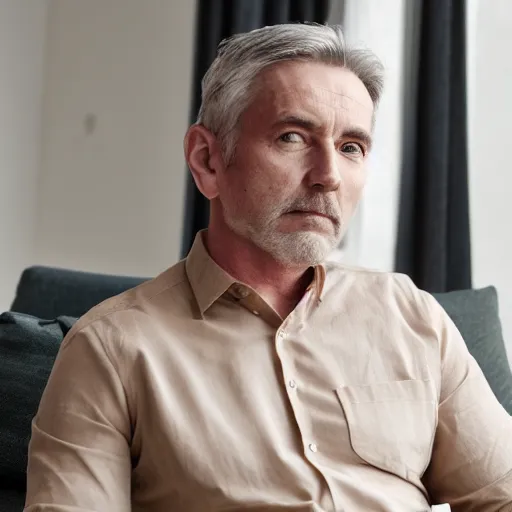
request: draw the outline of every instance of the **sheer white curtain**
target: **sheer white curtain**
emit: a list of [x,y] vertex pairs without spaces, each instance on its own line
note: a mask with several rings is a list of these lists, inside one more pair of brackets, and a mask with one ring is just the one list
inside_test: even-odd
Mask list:
[[374,148],[370,157],[368,181],[363,199],[355,216],[341,250],[334,253],[332,259],[340,260],[348,264],[386,270],[393,270],[397,220],[402,148],[404,89],[406,50],[404,43],[407,36],[407,16],[406,3],[412,0],[332,0],[329,22],[343,25],[346,39],[349,44],[367,47],[377,54],[384,64],[386,72],[384,93],[378,111],[374,135]]

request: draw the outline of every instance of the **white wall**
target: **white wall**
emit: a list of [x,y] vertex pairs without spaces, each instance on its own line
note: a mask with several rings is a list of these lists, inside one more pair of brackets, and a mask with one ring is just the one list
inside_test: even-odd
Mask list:
[[474,285],[478,287],[493,284],[498,288],[505,340],[512,360],[512,164],[510,148],[512,109],[512,61],[510,55],[512,48],[512,2],[508,0],[469,0],[468,7],[468,89],[469,153],[472,249]]
[[188,122],[192,74],[195,13],[195,1],[143,0],[50,0],[44,109],[42,162],[36,244],[36,255],[38,263],[86,270],[146,276],[153,275],[176,262],[180,252],[185,174],[182,141]]
[[8,309],[13,298],[16,284],[23,269],[33,263],[35,225],[37,198],[37,178],[40,156],[41,110],[43,83],[43,65],[47,4],[46,0],[3,0],[0,4],[0,238],[2,242],[0,250],[0,311]]

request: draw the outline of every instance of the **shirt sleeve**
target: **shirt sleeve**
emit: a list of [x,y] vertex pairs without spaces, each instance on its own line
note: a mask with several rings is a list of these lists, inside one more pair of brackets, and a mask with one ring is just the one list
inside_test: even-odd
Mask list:
[[453,512],[471,512],[475,511],[498,512],[512,512],[512,418],[498,402],[478,365],[469,352],[459,331],[446,313],[432,296],[425,293],[423,297],[430,321],[435,329],[439,344],[441,364],[440,393],[438,412],[438,423],[430,465],[424,476],[424,482],[434,503],[449,503]]
[[66,337],[62,344],[37,413],[32,423],[32,435],[29,447],[25,512],[130,512],[130,484],[131,466],[130,447],[131,425],[126,395],[118,373],[97,329],[91,326]]

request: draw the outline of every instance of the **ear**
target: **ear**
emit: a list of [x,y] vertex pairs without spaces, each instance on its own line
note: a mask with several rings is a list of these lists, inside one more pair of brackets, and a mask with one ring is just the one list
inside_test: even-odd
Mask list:
[[185,157],[195,182],[199,190],[206,198],[211,200],[218,196],[217,175],[224,170],[224,164],[220,149],[220,146],[215,135],[202,125],[194,124],[188,130],[185,136],[184,143],[184,147]]

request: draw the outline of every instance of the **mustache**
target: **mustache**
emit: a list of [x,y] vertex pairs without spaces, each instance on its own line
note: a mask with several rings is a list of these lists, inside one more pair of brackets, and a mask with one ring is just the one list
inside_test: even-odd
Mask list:
[[329,217],[334,220],[338,221],[340,217],[340,211],[338,205],[326,198],[320,197],[313,198],[299,198],[293,201],[285,211],[285,213],[296,211],[312,211],[320,213]]

